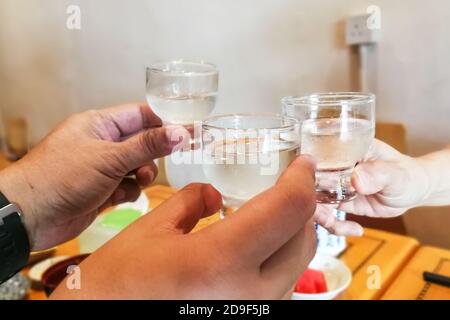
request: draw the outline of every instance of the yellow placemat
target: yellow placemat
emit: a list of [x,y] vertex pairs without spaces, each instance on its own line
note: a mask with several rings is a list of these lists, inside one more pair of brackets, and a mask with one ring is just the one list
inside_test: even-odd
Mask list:
[[384,300],[412,299],[419,300],[436,300],[434,299],[450,300],[450,288],[426,282],[421,278],[424,271],[434,272],[446,276],[450,276],[450,251],[431,247],[421,247],[416,253],[387,291],[382,298]]
[[[372,229],[365,229],[365,233],[363,237],[359,238],[348,237],[348,247],[344,253],[340,257],[348,266],[353,274],[352,283],[341,298],[344,299],[360,299],[364,300],[379,299],[388,288],[418,248],[418,241],[412,238]],[[379,275],[378,279],[374,278]],[[379,282],[380,286],[376,287]]]

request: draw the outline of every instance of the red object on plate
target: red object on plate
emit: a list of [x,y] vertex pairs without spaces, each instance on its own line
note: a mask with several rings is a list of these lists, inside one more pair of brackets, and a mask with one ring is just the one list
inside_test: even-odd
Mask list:
[[328,290],[325,277],[323,272],[317,270],[311,269],[307,269],[303,274],[298,280],[295,288],[295,292],[300,293],[312,294],[316,294],[328,292]]

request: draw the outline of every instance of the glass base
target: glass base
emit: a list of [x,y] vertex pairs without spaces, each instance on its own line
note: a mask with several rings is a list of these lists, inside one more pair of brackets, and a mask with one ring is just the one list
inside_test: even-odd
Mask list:
[[226,217],[231,215],[241,207],[246,201],[239,199],[230,198],[226,196],[222,196],[223,200],[222,206],[219,212],[220,216],[221,219],[225,219]]
[[357,194],[356,192],[355,192],[344,194],[338,192],[318,190],[316,188],[316,201],[317,203],[326,204],[339,204],[341,203],[350,201],[356,198]]
[[351,175],[353,171],[353,166],[352,168],[324,170],[318,170],[316,173],[316,199],[317,203],[332,204],[337,204],[353,200],[358,195],[351,184]]

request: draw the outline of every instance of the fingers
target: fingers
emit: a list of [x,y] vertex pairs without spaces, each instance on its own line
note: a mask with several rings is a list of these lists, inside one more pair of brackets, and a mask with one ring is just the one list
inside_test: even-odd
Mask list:
[[364,195],[370,195],[381,191],[387,187],[395,186],[402,182],[399,178],[402,173],[395,160],[400,159],[403,155],[387,144],[379,140],[375,139],[368,153],[365,158],[365,161],[358,164],[352,174],[351,181],[358,193]]
[[284,245],[274,254],[261,265],[261,277],[266,286],[273,288],[279,288],[280,290],[277,298],[281,297],[293,287],[301,273],[306,269],[315,254],[317,246],[317,239],[314,227],[311,219],[295,236]]
[[136,201],[140,194],[141,190],[136,180],[129,178],[124,178],[119,185],[105,203],[100,206],[99,210],[100,212],[112,206],[127,202],[132,202]]
[[352,184],[358,193],[362,195],[371,195],[383,191],[386,193],[395,193],[400,194],[404,186],[401,186],[404,182],[405,171],[394,162],[378,161],[373,162],[367,162],[357,165],[352,175],[351,180]]
[[321,226],[331,233],[340,236],[353,236],[358,237],[363,235],[364,231],[363,227],[357,223],[353,221],[344,221],[337,219],[336,215],[334,214],[334,210],[333,206],[322,205],[318,205],[316,211],[314,215],[314,221]]
[[196,225],[200,219],[211,215],[219,211],[222,204],[222,198],[219,192],[210,185],[197,183],[188,185],[162,204],[155,210],[151,213],[152,221],[152,227],[156,233],[175,233],[182,234],[189,233]]
[[137,169],[135,173],[138,184],[142,187],[146,187],[150,185],[154,180],[158,174],[158,168],[155,163],[152,160],[151,162],[144,166]]
[[142,103],[140,104],[130,104],[113,107],[101,110],[98,112],[108,121],[106,124],[108,128],[108,132],[113,133],[113,141],[120,141],[120,138],[127,137],[146,129],[162,125],[161,119],[155,115],[147,104]]
[[314,162],[308,157],[300,157],[294,161],[280,178],[275,186],[255,197],[248,202],[235,213],[226,219],[201,231],[216,239],[216,243],[221,245],[221,250],[230,255],[251,261],[258,264],[263,262],[287,242],[304,227],[306,222],[311,218],[315,210],[314,169]]
[[339,210],[340,210],[357,215],[372,217],[380,217],[387,218],[399,216],[408,209],[405,207],[394,207],[380,202],[379,195],[363,196],[359,195],[352,201],[343,203],[339,205]]
[[130,172],[137,168],[147,165],[151,161],[157,158],[163,157],[183,147],[185,143],[189,143],[189,133],[181,126],[169,126],[150,129],[144,131],[122,142],[115,144],[116,150],[121,162],[125,168],[126,172]]

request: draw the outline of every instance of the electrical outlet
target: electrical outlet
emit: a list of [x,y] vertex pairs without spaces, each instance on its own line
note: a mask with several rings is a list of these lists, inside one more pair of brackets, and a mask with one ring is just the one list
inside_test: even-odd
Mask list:
[[360,45],[373,44],[379,42],[381,34],[381,30],[371,25],[371,21],[374,17],[369,14],[364,15],[352,16],[347,19],[346,30],[346,41],[348,45]]

